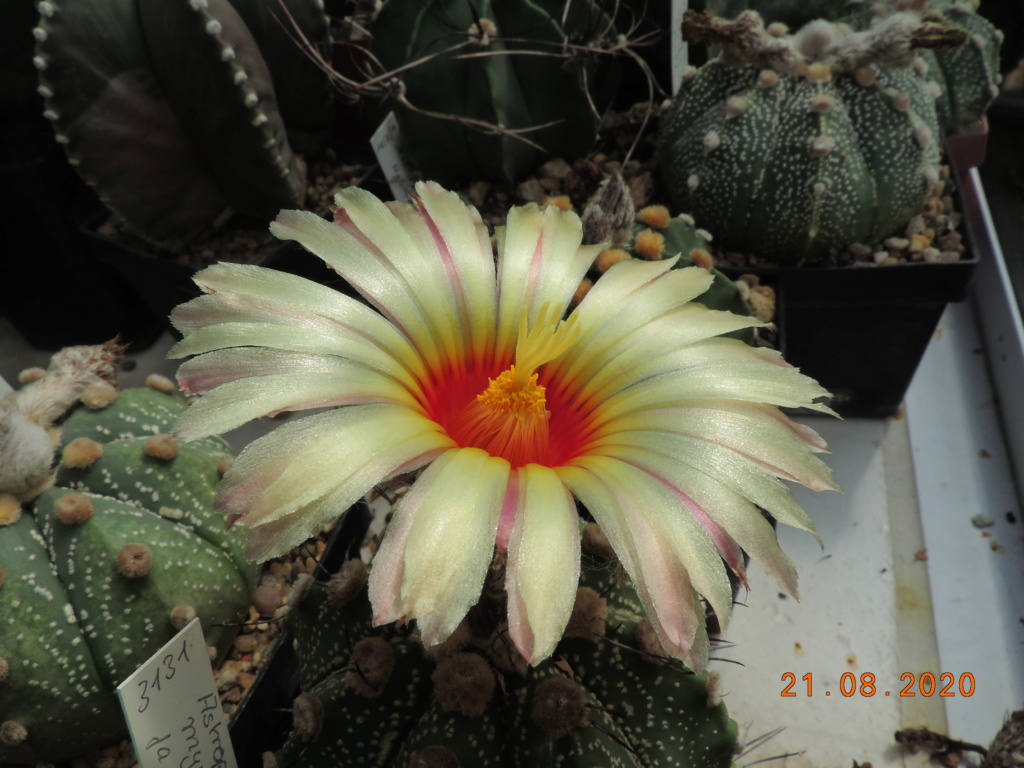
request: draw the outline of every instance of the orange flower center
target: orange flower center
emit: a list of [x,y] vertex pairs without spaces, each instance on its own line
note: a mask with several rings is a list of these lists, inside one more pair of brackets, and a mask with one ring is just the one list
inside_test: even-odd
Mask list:
[[[443,427],[452,439],[462,447],[479,447],[494,456],[505,458],[514,467],[535,463],[554,467],[576,454],[583,424],[564,393],[549,404],[546,387],[540,384],[538,369],[565,352],[580,335],[574,316],[562,324],[546,304],[540,310],[532,328],[528,328],[525,308],[521,314],[514,363],[495,378],[479,370],[447,375],[433,387],[426,405],[429,416]],[[552,440],[552,422],[556,427],[557,439]]]

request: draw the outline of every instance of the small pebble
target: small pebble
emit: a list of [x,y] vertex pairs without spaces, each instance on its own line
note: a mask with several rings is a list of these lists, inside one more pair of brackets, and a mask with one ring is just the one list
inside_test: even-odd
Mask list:
[[977,528],[986,528],[994,525],[994,519],[983,513],[979,513],[971,517],[971,523]]

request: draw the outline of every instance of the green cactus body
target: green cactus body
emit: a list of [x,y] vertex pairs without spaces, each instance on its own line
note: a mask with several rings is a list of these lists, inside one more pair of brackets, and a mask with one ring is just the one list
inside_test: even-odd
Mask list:
[[[49,119],[72,164],[97,191],[101,200],[137,233],[153,241],[174,245],[193,239],[229,209],[261,218],[271,218],[280,208],[300,205],[305,191],[304,172],[289,146],[272,79],[255,38],[229,0],[171,1],[42,0],[35,60]],[[294,76],[281,76],[291,90],[288,100],[317,99],[321,119],[329,120],[329,100],[324,107],[324,76],[311,79],[309,89],[302,89]],[[305,55],[295,43],[289,49],[278,45],[277,55],[305,62]]]
[[[563,27],[563,3],[552,0],[514,0],[471,2],[467,0],[387,0],[372,29],[374,40],[370,50],[388,70],[418,62],[399,75],[405,97],[417,110],[399,106],[396,112],[402,131],[403,150],[427,177],[446,183],[487,179],[511,184],[550,157],[576,158],[588,150],[596,137],[598,122],[585,85],[615,80],[607,70],[598,75],[590,56],[566,59],[568,36],[580,45],[599,44],[614,31],[608,19],[593,2],[572,2]],[[496,134],[488,125],[510,130],[535,129],[522,134],[531,144],[508,134]],[[606,94],[591,94],[598,107],[607,102]],[[603,35],[598,41],[588,39],[595,34]],[[471,27],[476,41],[471,42]]]
[[[707,674],[697,675],[652,653],[639,600],[617,563],[584,554],[577,612],[552,658],[529,668],[507,642],[507,626],[493,617],[503,616],[501,588],[492,584],[455,635],[440,646],[425,650],[411,632],[390,626],[369,629],[366,591],[342,609],[327,602],[323,584],[314,584],[306,598],[295,605],[288,620],[296,638],[306,692],[296,702],[296,731],[275,757],[279,766],[418,766],[531,768],[542,765],[579,766],[684,766],[706,768],[731,765],[737,730],[722,704],[709,695]],[[394,665],[385,683],[374,678],[378,667],[362,650],[372,643],[393,650]],[[310,694],[322,715],[312,728],[298,710],[308,711]],[[309,651],[303,651],[310,630],[315,632]],[[574,625],[577,615],[591,618]],[[601,629],[581,633],[580,627]]]
[[30,510],[13,525],[0,528],[0,560],[5,572],[0,594],[0,654],[10,666],[9,680],[0,687],[0,720],[17,722],[28,735],[20,745],[0,745],[0,764],[58,763],[123,738],[125,727],[114,689],[194,616],[200,617],[208,643],[222,656],[237,631],[232,626],[245,618],[256,570],[242,558],[241,537],[224,531],[223,517],[212,509],[213,492],[219,480],[218,464],[231,454],[226,444],[215,438],[178,445],[167,433],[186,404],[174,394],[145,388],[120,392],[111,404],[95,409],[80,407],[63,423],[64,456],[54,486],[36,498]]
[[999,57],[1003,35],[987,19],[975,12],[978,4],[976,0],[885,0],[865,10],[862,0],[723,0],[711,0],[707,10],[714,15],[732,19],[745,10],[755,10],[764,18],[765,23],[782,22],[794,30],[818,18],[846,23],[857,29],[867,29],[879,17],[896,11],[909,10],[962,27],[971,38],[962,45],[942,50],[921,50],[918,55],[925,65],[927,79],[937,84],[942,91],[936,102],[939,123],[945,132],[950,132],[981,118],[998,93]]
[[681,89],[663,120],[658,159],[676,208],[689,212],[726,248],[789,263],[815,260],[855,242],[874,243],[893,233],[920,211],[939,176],[938,128],[933,98],[924,81],[912,69],[868,64],[850,72],[834,72],[815,62],[791,74],[748,65],[735,66],[720,59],[705,64]]

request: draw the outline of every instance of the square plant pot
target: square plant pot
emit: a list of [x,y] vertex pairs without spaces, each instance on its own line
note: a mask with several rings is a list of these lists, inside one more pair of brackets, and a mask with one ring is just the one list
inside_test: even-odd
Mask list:
[[828,266],[728,268],[721,270],[734,279],[743,274],[753,274],[775,289],[779,347],[786,360],[833,393],[832,407],[843,417],[889,417],[896,413],[947,304],[966,299],[978,260],[977,237],[985,237],[984,228],[972,216],[978,194],[972,178],[964,173],[958,180],[954,204],[963,213],[962,230],[966,252],[958,262],[918,262],[873,266]]

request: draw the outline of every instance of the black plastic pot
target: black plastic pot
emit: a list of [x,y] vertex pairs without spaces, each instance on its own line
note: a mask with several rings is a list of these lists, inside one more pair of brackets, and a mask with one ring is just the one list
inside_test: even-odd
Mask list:
[[[978,261],[973,243],[983,234],[972,231],[972,217],[964,213],[962,233],[967,252],[958,262],[919,262],[871,266],[810,266],[779,268],[754,267],[722,269],[734,279],[743,274],[756,274],[776,291],[776,317],[780,349],[786,360],[833,393],[832,407],[843,417],[890,417],[897,412],[947,304],[965,299]],[[977,192],[967,179],[961,179],[954,202],[962,213],[977,205]]]

